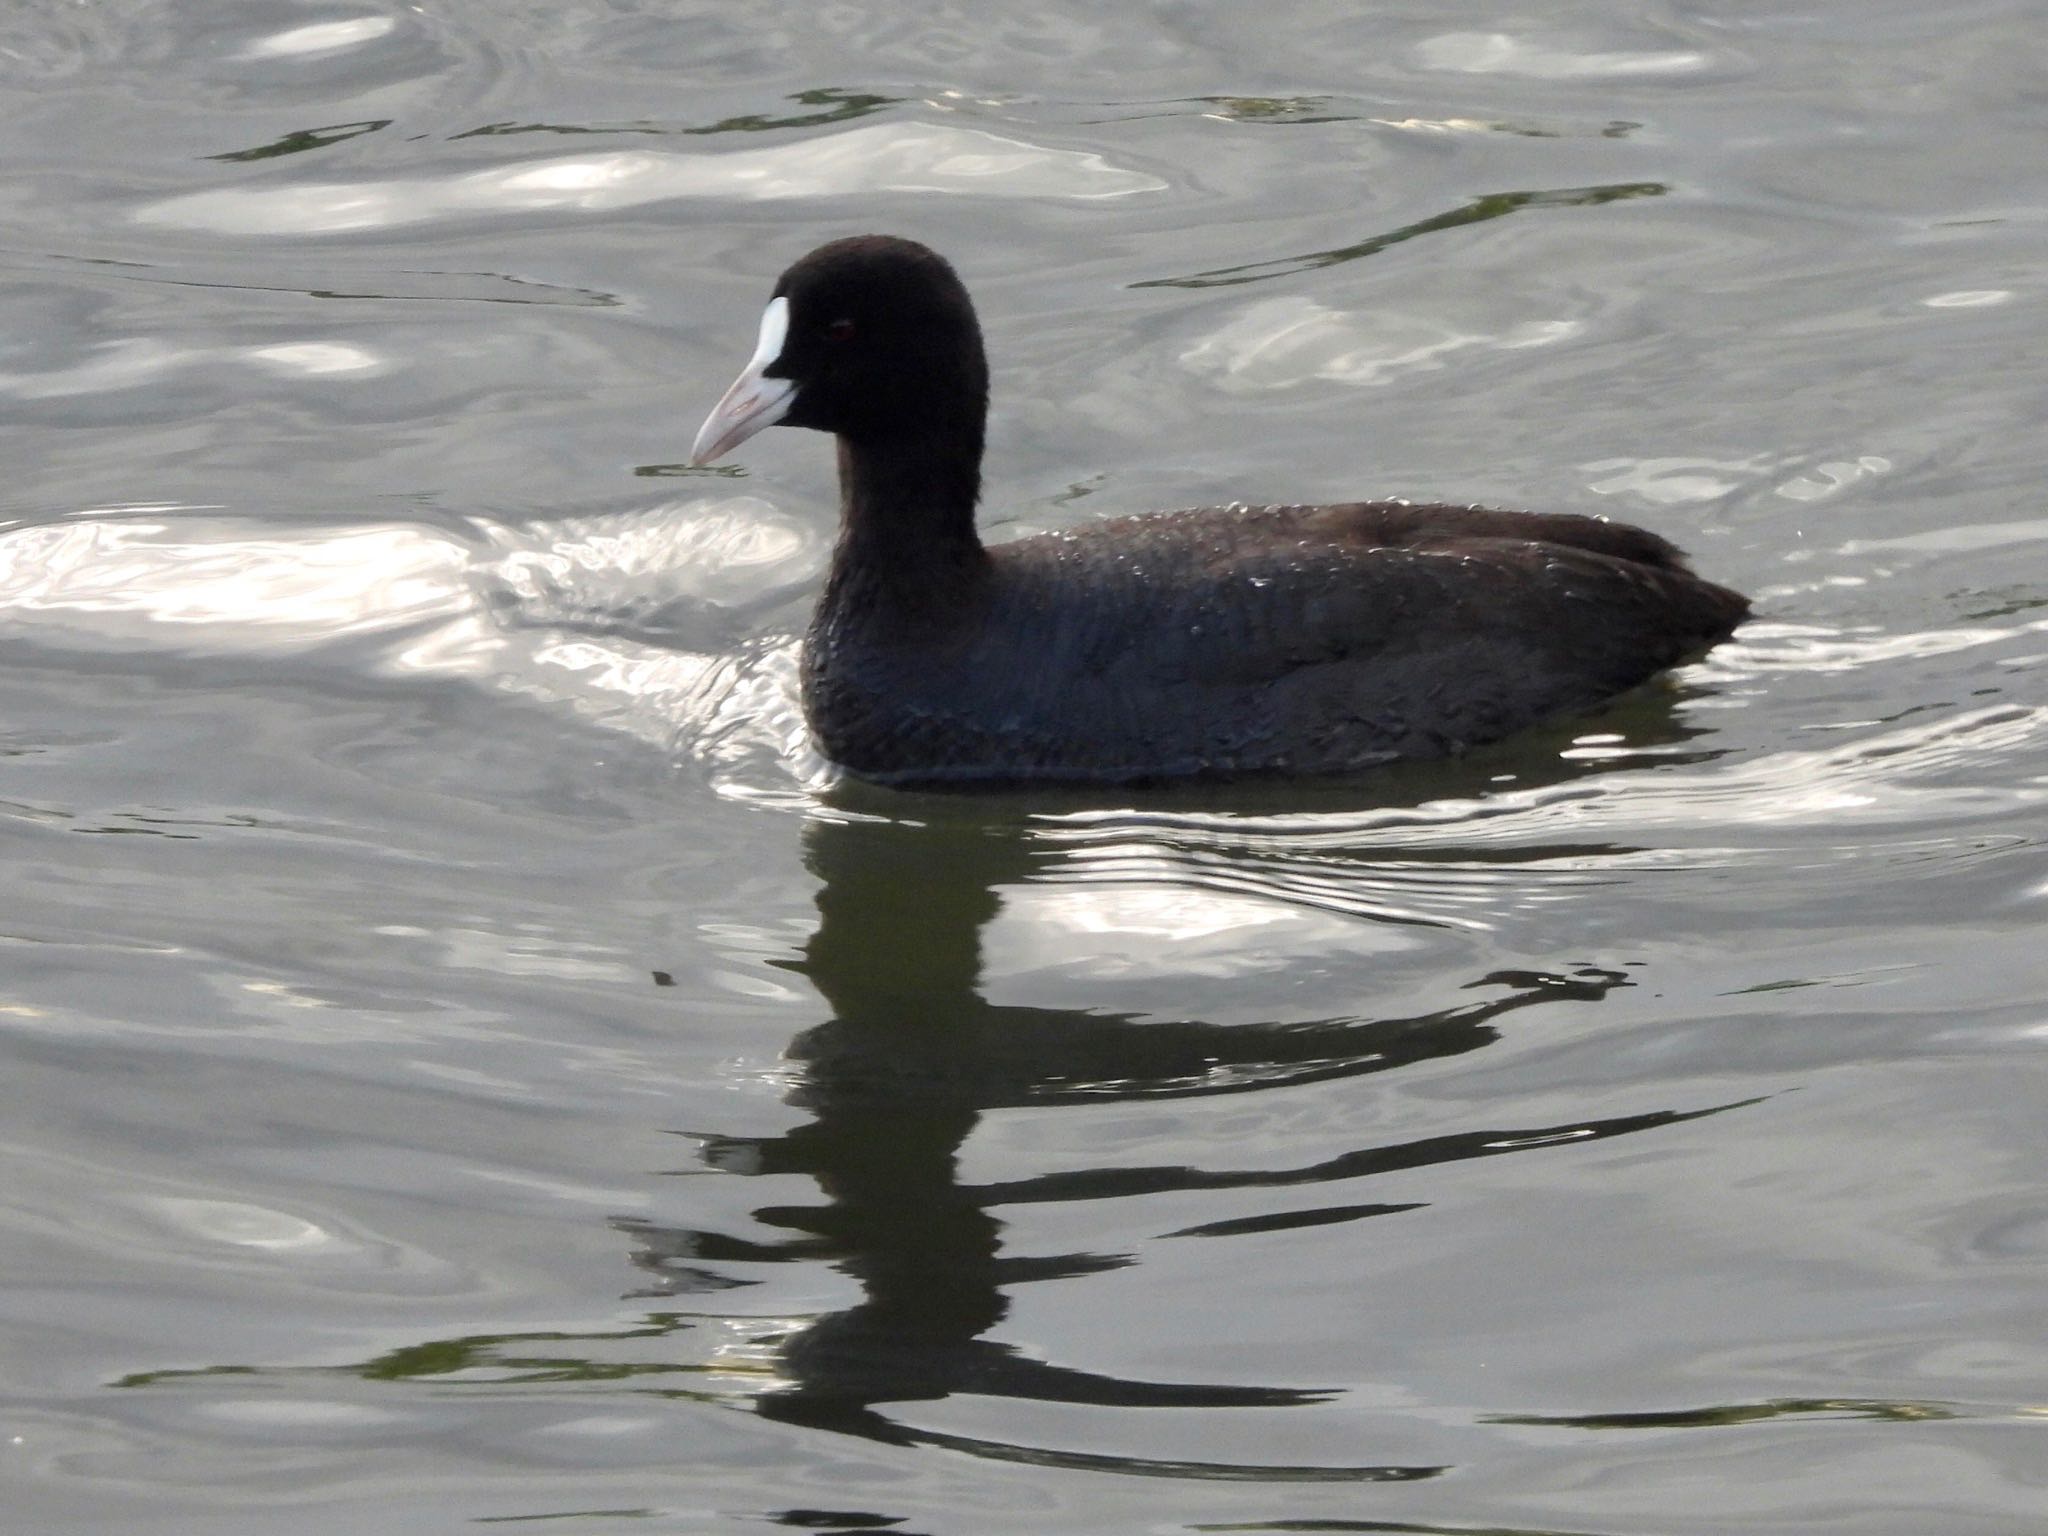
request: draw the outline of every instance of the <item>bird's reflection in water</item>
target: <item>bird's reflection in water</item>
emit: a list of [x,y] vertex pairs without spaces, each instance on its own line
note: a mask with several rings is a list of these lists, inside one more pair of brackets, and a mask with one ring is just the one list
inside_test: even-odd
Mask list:
[[[637,1262],[677,1290],[729,1284],[706,1263],[827,1262],[860,1284],[861,1299],[780,1339],[777,1385],[755,1399],[764,1415],[895,1443],[940,1443],[991,1455],[1188,1476],[1407,1479],[1442,1470],[1416,1466],[1298,1467],[1136,1462],[1081,1452],[1005,1446],[911,1427],[884,1413],[885,1406],[968,1394],[1109,1407],[1278,1409],[1328,1398],[1313,1382],[1263,1385],[1140,1380],[1032,1358],[988,1336],[1006,1314],[1011,1287],[1103,1271],[1132,1261],[1123,1255],[1005,1253],[997,1207],[1186,1190],[1319,1184],[1567,1139],[1593,1139],[1691,1118],[1675,1111],[1558,1126],[1482,1130],[1345,1153],[1307,1166],[1234,1171],[1180,1166],[1070,1171],[980,1187],[960,1181],[957,1154],[982,1113],[996,1108],[1250,1091],[1375,1071],[1473,1050],[1493,1041],[1502,1015],[1558,997],[1595,1000],[1626,981],[1617,973],[1490,975],[1470,1002],[1418,1016],[1231,1025],[991,1003],[981,993],[982,937],[1006,889],[1043,876],[1060,854],[1017,826],[818,820],[810,824],[806,858],[819,881],[819,923],[800,960],[789,962],[820,992],[832,1015],[789,1046],[801,1078],[790,1099],[813,1118],[777,1137],[705,1137],[702,1155],[711,1166],[742,1174],[803,1174],[816,1183],[818,1202],[760,1207],[758,1220],[792,1235],[778,1244],[631,1220]],[[1356,1219],[1411,1207],[1357,1203],[1189,1229],[1211,1235]]]

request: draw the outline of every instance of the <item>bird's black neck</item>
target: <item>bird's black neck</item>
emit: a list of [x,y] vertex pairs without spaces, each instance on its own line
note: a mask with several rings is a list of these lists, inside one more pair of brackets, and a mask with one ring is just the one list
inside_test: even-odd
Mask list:
[[981,433],[962,431],[956,424],[951,431],[926,435],[899,433],[881,437],[838,438],[842,522],[835,566],[841,574],[856,570],[886,582],[899,577],[919,589],[943,585],[949,573],[978,568],[985,556],[973,519],[980,486]]

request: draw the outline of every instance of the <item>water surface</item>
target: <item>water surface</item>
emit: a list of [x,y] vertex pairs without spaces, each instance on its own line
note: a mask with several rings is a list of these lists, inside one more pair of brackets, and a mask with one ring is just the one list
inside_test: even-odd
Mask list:
[[[7,215],[0,247],[0,834],[3,1466],[11,1521],[33,1532],[437,1532],[502,1522],[582,1531],[1884,1533],[2034,1531],[2043,1518],[2043,1027],[2048,618],[2040,427],[2048,401],[2048,110],[2034,77],[2040,4],[1645,7],[1053,6],[20,2],[0,18]],[[802,737],[792,650],[833,533],[828,447],[796,432],[757,438],[739,470],[683,471],[688,439],[745,354],[773,274],[813,243],[869,228],[921,237],[952,256],[980,301],[997,377],[985,517],[995,536],[1162,505],[1388,494],[1605,513],[1669,534],[1761,609],[1737,641],[1659,689],[1474,757],[1334,789],[928,798],[834,785]]]

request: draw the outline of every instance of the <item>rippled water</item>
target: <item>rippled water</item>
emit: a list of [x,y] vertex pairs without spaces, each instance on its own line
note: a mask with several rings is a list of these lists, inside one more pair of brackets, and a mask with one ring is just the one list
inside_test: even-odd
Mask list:
[[[510,1522],[593,1531],[2033,1532],[2048,1524],[2044,1092],[2048,597],[2040,438],[2048,407],[2048,187],[2039,3],[1493,7],[744,5],[16,0],[0,14],[0,403],[10,476],[0,497],[0,1139],[0,1466],[10,1531],[411,1532]],[[997,371],[986,520],[1000,532],[1188,502],[1406,494],[1617,514],[1673,536],[1762,609],[1735,645],[1598,718],[1349,789],[934,799],[835,785],[802,739],[791,649],[833,531],[830,453],[794,432],[750,443],[743,473],[683,471],[687,440],[742,358],[774,272],[815,242],[865,228],[920,236],[953,256],[979,297]]]

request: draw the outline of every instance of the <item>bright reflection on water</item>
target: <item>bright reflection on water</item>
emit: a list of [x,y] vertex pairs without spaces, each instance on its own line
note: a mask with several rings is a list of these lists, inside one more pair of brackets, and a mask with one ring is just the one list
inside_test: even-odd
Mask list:
[[398,23],[391,17],[366,16],[347,20],[309,24],[273,34],[250,44],[243,52],[247,58],[284,57],[320,53],[359,45],[391,33]]
[[222,190],[173,198],[138,210],[137,221],[235,235],[320,235],[399,226],[478,214],[613,211],[674,199],[714,197],[769,201],[882,192],[932,192],[959,195],[1099,199],[1165,191],[1159,179],[1113,166],[1100,155],[1052,150],[980,131],[943,126],[858,127],[824,138],[767,149],[691,155],[633,151],[532,162],[440,179]]
[[[0,653],[0,1099],[8,1530],[404,1533],[513,1522],[598,1530],[1832,1532],[2036,1529],[2048,1211],[2038,1177],[2048,653],[2039,428],[2048,357],[2038,3],[1673,12],[966,6],[24,4],[0,10],[10,214],[0,253]],[[774,272],[818,239],[873,227],[921,236],[953,256],[980,300],[996,377],[985,519],[998,537],[1151,506],[1379,494],[1594,511],[1655,527],[1760,605],[1736,641],[1652,689],[1473,756],[1337,785],[922,796],[845,783],[811,750],[797,705],[796,645],[834,536],[830,451],[805,433],[765,434],[736,471],[687,472],[683,445],[744,354]]]
[[1565,80],[1610,77],[1685,75],[1707,68],[1710,59],[1702,52],[1680,50],[1580,52],[1554,48],[1505,33],[1456,33],[1439,34],[1424,41],[1416,49],[1417,60],[1424,68],[1481,74],[1508,74],[1548,80]]
[[1570,320],[1525,320],[1496,335],[1456,331],[1412,317],[1374,320],[1327,310],[1303,298],[1257,303],[1219,331],[1183,353],[1181,361],[1191,373],[1214,376],[1227,390],[1244,391],[1283,388],[1313,380],[1362,385],[1387,384],[1412,371],[1442,367],[1453,354],[1475,347],[1512,351],[1567,340],[1582,327]]

